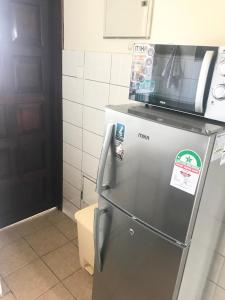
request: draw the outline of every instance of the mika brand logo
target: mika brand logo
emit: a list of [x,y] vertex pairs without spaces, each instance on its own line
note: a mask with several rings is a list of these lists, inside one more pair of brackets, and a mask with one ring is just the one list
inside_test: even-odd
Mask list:
[[138,137],[147,141],[149,141],[150,138],[148,137],[150,136],[140,133],[139,132]]

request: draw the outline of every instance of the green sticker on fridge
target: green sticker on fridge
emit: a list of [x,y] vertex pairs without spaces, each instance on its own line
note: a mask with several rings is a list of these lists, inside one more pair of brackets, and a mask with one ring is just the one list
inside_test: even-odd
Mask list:
[[184,149],[177,154],[175,159],[173,171],[171,179],[170,185],[193,195],[195,194],[201,171],[202,166],[202,162],[200,156],[194,151],[188,149]]

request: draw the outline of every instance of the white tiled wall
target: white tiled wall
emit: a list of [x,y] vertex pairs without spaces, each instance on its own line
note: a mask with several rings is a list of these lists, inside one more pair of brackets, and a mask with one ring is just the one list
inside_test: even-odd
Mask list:
[[128,91],[131,63],[131,55],[77,51],[71,51],[67,50],[63,52],[63,144],[64,176],[63,192],[64,200],[64,211],[71,216],[76,210],[91,204],[97,201],[97,195],[95,191],[95,185],[102,142],[103,138],[104,124],[104,109],[106,105],[128,103]]
[[67,122],[79,127],[82,127],[82,105],[63,99],[63,121]]
[[84,106],[83,111],[83,128],[99,135],[103,135],[104,125],[104,111],[102,110],[97,110],[97,109]]
[[224,223],[224,227],[221,233],[221,238],[218,247],[217,253],[215,253],[214,262],[213,262],[209,276],[208,284],[206,288],[205,293],[203,296],[203,300],[225,300],[225,221]]
[[83,151],[92,155],[97,158],[99,158],[100,157],[102,142],[103,139],[102,136],[96,134],[85,130],[83,130]]
[[85,79],[89,79],[92,80],[99,82],[109,83],[110,81],[111,64],[112,58],[111,60],[112,55],[108,53],[89,52],[85,52]]
[[82,79],[68,76],[63,76],[62,82],[63,92],[63,98],[72,101],[79,103],[82,103],[83,101],[83,92],[84,88],[83,85],[84,83]]
[[[104,117],[104,106],[108,104],[117,105],[117,104],[130,103],[128,99],[128,91],[131,62],[131,56],[127,54],[117,54],[77,51],[63,51],[63,143],[64,153],[63,157],[64,161],[63,174],[64,181],[63,186],[63,209],[71,218],[78,209],[96,202],[98,197],[95,191],[95,185],[103,135]],[[221,240],[218,246],[218,252],[215,256],[205,293],[202,300],[225,300],[225,219],[224,221],[224,228]]]
[[102,110],[104,110],[104,107],[108,104],[109,92],[109,84],[105,83],[98,82],[89,80],[85,80],[84,95],[84,105],[88,106]]
[[63,122],[63,141],[79,149],[82,149],[82,128],[74,126],[73,125],[66,122]]
[[84,72],[84,52],[82,51],[72,51],[66,50],[68,51],[63,51],[63,75],[71,76],[79,78],[83,78]]
[[132,102],[127,98],[128,92],[129,94],[129,89],[126,87],[119,86],[115,85],[110,85],[110,89],[109,102],[110,105],[118,105],[122,103],[126,104]]
[[98,166],[99,160],[93,156],[87,153],[83,152],[83,159],[82,170],[84,174],[88,177],[88,176],[95,180],[96,180],[97,176]]
[[112,84],[122,86],[129,87],[130,79],[130,73],[131,69],[132,57],[131,55],[123,54],[114,54],[116,53],[112,54],[112,64],[110,82]]

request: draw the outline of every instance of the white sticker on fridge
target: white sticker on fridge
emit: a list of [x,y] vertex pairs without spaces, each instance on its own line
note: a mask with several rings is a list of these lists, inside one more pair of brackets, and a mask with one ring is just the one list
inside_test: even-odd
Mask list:
[[170,185],[176,188],[193,195],[195,194],[201,171],[202,163],[200,156],[194,151],[186,149],[181,151],[177,154],[175,161],[172,175]]

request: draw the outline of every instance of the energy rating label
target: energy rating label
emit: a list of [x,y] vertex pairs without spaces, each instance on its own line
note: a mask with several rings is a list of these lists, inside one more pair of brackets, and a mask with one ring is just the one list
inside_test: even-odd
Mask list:
[[175,159],[173,171],[171,179],[170,185],[193,195],[195,194],[201,171],[202,163],[200,156],[194,151],[185,149],[185,150],[180,151],[177,155]]

